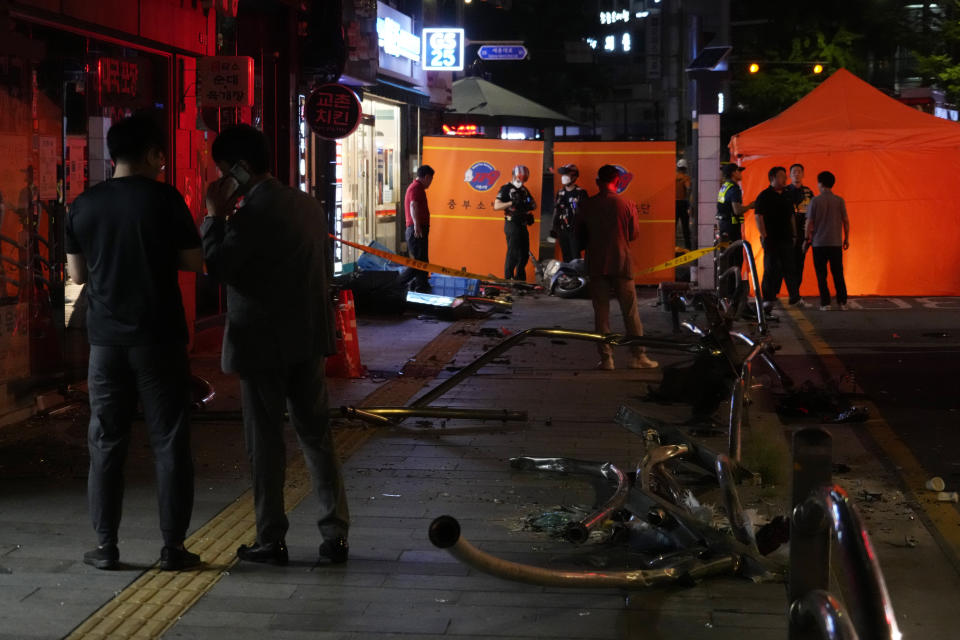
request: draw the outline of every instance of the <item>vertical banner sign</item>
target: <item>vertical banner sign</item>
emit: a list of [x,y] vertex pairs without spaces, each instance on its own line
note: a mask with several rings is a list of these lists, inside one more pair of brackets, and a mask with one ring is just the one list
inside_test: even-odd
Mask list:
[[[436,173],[427,194],[431,215],[430,242],[430,262],[456,268],[466,267],[468,271],[503,277],[506,252],[506,240],[504,232],[504,212],[493,210],[493,203],[500,188],[511,180],[512,168],[517,165],[527,165],[531,173],[527,186],[538,206],[534,213],[535,223],[528,228],[535,256],[539,250],[543,144],[539,141],[484,139],[461,139],[446,137],[423,137],[423,163],[434,168]],[[526,272],[528,282],[535,282],[534,267],[528,263]]]
[[[617,167],[620,174],[618,193],[636,206],[639,219],[639,238],[631,245],[634,268],[641,269],[666,262],[674,257],[675,243],[675,142],[556,142],[554,146],[554,165],[558,167],[571,163],[577,165],[580,173],[578,183],[592,195],[597,193],[595,180],[599,167],[607,163]],[[675,278],[672,270],[639,275],[635,280],[637,284],[654,284]]]
[[209,56],[198,58],[197,63],[196,79],[198,100],[201,107],[233,108],[253,106],[254,102],[254,60],[249,56]]

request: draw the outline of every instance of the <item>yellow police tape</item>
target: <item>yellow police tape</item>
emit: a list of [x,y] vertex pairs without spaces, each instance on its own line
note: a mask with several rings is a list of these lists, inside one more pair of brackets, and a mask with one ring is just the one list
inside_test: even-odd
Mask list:
[[634,273],[634,275],[640,275],[668,269],[691,262],[706,254],[714,251],[718,247],[709,247],[687,252],[680,256],[655,266]]
[[519,284],[523,281],[500,278],[490,275],[484,275],[472,273],[465,270],[460,270],[416,260],[371,247],[357,244],[329,234],[331,238],[340,243],[383,258],[389,261],[416,269],[452,276],[470,278],[488,282],[495,282],[509,284]]
[[[484,275],[472,273],[465,270],[460,270],[416,260],[385,251],[347,241],[332,234],[329,234],[331,238],[340,243],[377,256],[394,263],[425,271],[446,275],[476,279],[487,282],[494,282],[508,284],[518,284],[522,281],[499,278],[489,275]],[[634,273],[634,275],[640,275],[668,269],[691,262],[706,254],[714,251],[717,247],[710,247],[689,251],[681,256],[655,266]],[[719,248],[723,248],[726,244],[721,244]]]

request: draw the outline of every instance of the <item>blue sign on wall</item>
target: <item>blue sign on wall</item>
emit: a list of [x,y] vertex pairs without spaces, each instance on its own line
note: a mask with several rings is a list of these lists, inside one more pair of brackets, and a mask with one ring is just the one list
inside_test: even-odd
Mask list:
[[422,33],[423,50],[422,61],[423,70],[446,71],[461,71],[464,67],[464,47],[465,41],[464,28],[423,28]]
[[527,56],[527,49],[521,45],[482,45],[478,51],[478,56],[484,60],[524,60]]

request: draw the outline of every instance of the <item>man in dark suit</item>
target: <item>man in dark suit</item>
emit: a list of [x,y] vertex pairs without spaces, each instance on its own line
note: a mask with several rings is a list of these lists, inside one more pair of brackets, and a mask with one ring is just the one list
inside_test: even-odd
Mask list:
[[224,130],[212,145],[212,156],[223,177],[210,185],[207,192],[208,215],[201,228],[207,271],[227,285],[227,316],[222,355],[222,370],[240,376],[245,437],[252,471],[257,530],[256,543],[236,550],[241,560],[285,565],[289,557],[284,539],[289,526],[284,507],[283,490],[285,467],[283,412],[287,409],[310,471],[319,502],[320,557],[338,564],[347,560],[349,517],[343,480],[330,432],[325,377],[325,357],[335,352],[332,306],[329,295],[328,239],[324,214],[318,202],[304,193],[284,185],[270,175],[268,141],[260,131],[244,124]]

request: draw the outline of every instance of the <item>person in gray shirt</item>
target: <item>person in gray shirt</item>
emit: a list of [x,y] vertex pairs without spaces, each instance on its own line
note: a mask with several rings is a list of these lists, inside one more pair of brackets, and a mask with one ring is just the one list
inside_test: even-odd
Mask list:
[[811,200],[807,211],[806,232],[806,245],[813,248],[813,259],[820,295],[820,310],[829,310],[831,298],[827,282],[827,271],[828,265],[834,281],[837,303],[840,310],[847,310],[847,293],[843,270],[843,252],[849,248],[849,221],[844,200],[832,192],[836,177],[830,171],[823,171],[817,175],[819,195]]

